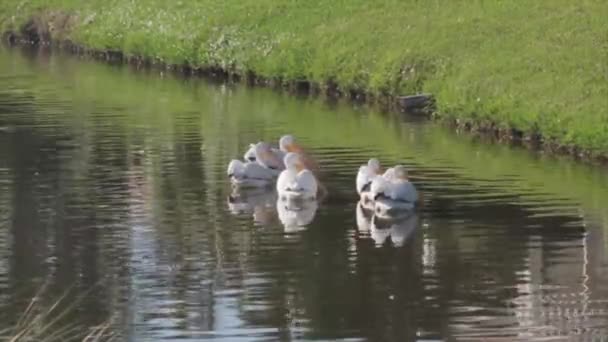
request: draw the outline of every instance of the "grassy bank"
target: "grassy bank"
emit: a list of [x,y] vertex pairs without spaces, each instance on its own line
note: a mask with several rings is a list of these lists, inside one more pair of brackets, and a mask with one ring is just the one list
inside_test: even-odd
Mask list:
[[377,1],[373,3],[361,0],[337,1],[322,0],[303,2],[269,0],[241,1],[200,0],[196,2],[147,0],[134,1],[20,0],[4,0],[0,5],[0,24],[3,31],[19,30],[31,17],[52,12],[50,34],[59,39],[68,39],[93,49],[122,51],[126,54],[149,57],[170,64],[187,64],[191,66],[214,66],[239,73],[251,71],[263,77],[290,80],[308,80],[320,85],[335,84],[344,92],[355,90],[375,94],[398,95],[429,91],[436,96],[439,115],[444,118],[479,124],[495,123],[500,128],[539,134],[560,144],[577,146],[599,154],[608,153],[608,21],[604,20],[608,4],[601,0],[572,1],[566,0],[540,1]]

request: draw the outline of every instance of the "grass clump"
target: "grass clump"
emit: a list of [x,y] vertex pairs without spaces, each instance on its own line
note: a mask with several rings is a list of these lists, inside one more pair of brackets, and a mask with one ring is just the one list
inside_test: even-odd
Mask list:
[[45,295],[46,286],[43,286],[31,300],[13,325],[7,328],[0,329],[0,340],[11,342],[50,342],[71,341],[94,342],[104,342],[115,341],[116,335],[110,330],[110,323],[101,324],[93,327],[89,327],[74,323],[66,323],[65,321],[72,315],[75,308],[79,303],[81,298],[72,301],[68,301],[69,290],[50,305],[44,305],[42,299]]
[[0,23],[4,30],[17,28],[30,17],[42,11],[63,11],[76,15],[68,35],[71,39],[90,48],[119,50],[131,55],[150,57],[166,63],[196,66],[214,66],[238,73],[252,71],[261,76],[291,80],[308,80],[319,84],[336,83],[341,91],[360,90],[375,94],[399,95],[431,91],[436,97],[440,115],[447,118],[479,122],[491,121],[501,127],[539,133],[564,145],[574,145],[600,153],[608,152],[608,22],[604,19],[608,4],[603,0],[566,1],[471,1],[467,0],[401,1],[384,0],[372,2],[360,0],[339,1],[327,0],[305,1],[268,0],[242,1],[200,0],[196,1],[122,0],[84,2],[75,0],[4,0],[0,6]]

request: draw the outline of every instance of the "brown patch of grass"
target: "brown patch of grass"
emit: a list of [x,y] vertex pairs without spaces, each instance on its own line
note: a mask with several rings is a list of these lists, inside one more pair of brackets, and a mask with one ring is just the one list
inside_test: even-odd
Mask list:
[[46,11],[34,15],[21,26],[16,34],[19,39],[28,41],[36,44],[45,43],[49,43],[52,41],[60,41],[67,40],[70,32],[76,20],[76,16],[62,11]]

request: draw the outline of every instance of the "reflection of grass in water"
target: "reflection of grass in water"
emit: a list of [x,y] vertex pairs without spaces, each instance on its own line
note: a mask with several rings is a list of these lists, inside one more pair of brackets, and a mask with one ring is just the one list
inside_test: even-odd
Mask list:
[[67,297],[71,290],[66,290],[53,304],[47,307],[42,305],[40,299],[44,294],[45,288],[44,285],[31,300],[15,324],[11,327],[0,330],[0,339],[4,341],[16,342],[37,341],[43,342],[64,341],[81,341],[92,342],[113,341],[116,336],[111,330],[110,321],[93,327],[86,327],[80,324],[66,324],[62,322],[68,315],[72,314],[74,309],[86,295],[79,296],[77,299],[66,303]]
[[[324,146],[334,146],[365,150],[382,151],[381,159],[402,160],[406,158],[427,168],[450,166],[457,176],[488,181],[519,175],[504,191],[520,193],[537,192],[542,183],[542,191],[560,197],[574,198],[588,208],[601,208],[608,198],[608,180],[600,170],[566,161],[562,162],[549,157],[531,158],[528,152],[507,147],[473,143],[468,139],[458,138],[442,129],[430,126],[418,127],[402,124],[398,119],[390,120],[377,113],[358,116],[342,105],[330,111],[317,101],[300,101],[263,89],[245,91],[239,87],[225,86],[220,91],[208,87],[195,80],[153,77],[95,63],[82,63],[74,59],[65,59],[55,55],[50,56],[48,69],[20,58],[11,59],[8,54],[0,54],[0,73],[29,73],[33,66],[37,72],[22,86],[35,101],[45,102],[53,95],[65,101],[73,101],[75,107],[87,109],[101,107],[113,108],[113,115],[92,117],[91,110],[60,111],[27,116],[25,120],[58,120],[77,131],[89,125],[109,126],[128,132],[130,127],[144,127],[150,138],[146,140],[147,148],[160,148],[184,132],[197,133],[204,137],[206,158],[211,161],[222,157],[221,149],[225,149],[230,158],[241,156],[246,143],[261,139],[276,141],[282,132],[272,128],[276,121],[298,137],[306,137],[309,143]],[[244,128],[256,125],[260,128],[256,134],[243,134]],[[52,95],[46,90],[49,84],[57,85]],[[209,180],[210,186],[217,186],[214,178]],[[415,134],[407,131],[416,128]],[[205,163],[205,167],[210,168],[210,163]],[[1,71],[6,67],[12,71]],[[188,118],[185,113],[193,113]]]

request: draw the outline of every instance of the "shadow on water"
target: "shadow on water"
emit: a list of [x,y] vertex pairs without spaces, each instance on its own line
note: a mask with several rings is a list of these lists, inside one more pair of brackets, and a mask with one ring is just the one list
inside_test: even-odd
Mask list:
[[[223,339],[228,340],[301,340],[324,339],[404,340],[423,339],[469,340],[494,338],[507,340],[564,337],[582,340],[606,333],[608,289],[606,279],[606,215],[602,205],[608,201],[608,181],[603,171],[500,146],[484,146],[424,123],[339,104],[326,105],[311,99],[296,99],[264,89],[247,89],[237,85],[208,84],[203,81],[140,73],[53,54],[25,54],[13,50],[0,52],[0,125],[11,128],[0,131],[0,328],[10,325],[14,312],[22,311],[41,284],[49,283],[55,296],[71,285],[81,292],[94,287],[94,294],[78,305],[75,317],[92,326],[111,319],[115,330],[129,340]],[[330,197],[320,204],[298,207],[281,206],[274,193],[233,193],[224,174],[228,160],[241,156],[249,141],[274,140],[290,131],[317,156]],[[357,168],[372,155],[386,164],[403,162],[411,167],[411,176],[425,195],[424,205],[417,215],[385,223],[360,215],[353,183]]]

